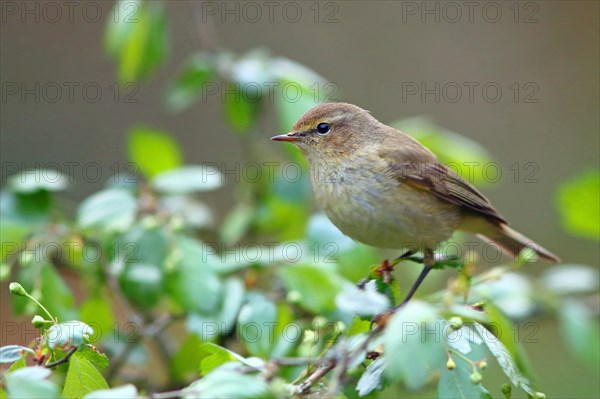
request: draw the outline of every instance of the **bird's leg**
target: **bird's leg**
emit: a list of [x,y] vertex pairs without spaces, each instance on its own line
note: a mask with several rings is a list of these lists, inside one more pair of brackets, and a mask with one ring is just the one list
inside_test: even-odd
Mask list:
[[[387,311],[374,316],[372,322],[381,326],[386,324],[393,314],[406,304],[410,300],[433,267],[435,262],[433,251],[425,248],[423,261],[424,267],[414,284],[413,284],[406,297],[401,304]],[[409,251],[396,259],[409,257],[413,254]]]
[[387,259],[384,260],[379,267],[375,270],[375,274],[381,278],[385,283],[390,284],[393,279],[391,272],[393,272],[395,266],[399,263],[410,258],[417,251],[408,250],[391,262]]
[[407,251],[403,253],[403,254],[396,258],[391,262],[391,265],[394,266],[403,261],[409,258],[417,252],[413,250],[407,250]]
[[426,248],[424,251],[424,260],[423,258],[424,267],[414,284],[412,286],[407,295],[401,304],[394,308],[394,310],[397,310],[406,304],[410,300],[433,267],[435,263],[434,255],[432,251]]

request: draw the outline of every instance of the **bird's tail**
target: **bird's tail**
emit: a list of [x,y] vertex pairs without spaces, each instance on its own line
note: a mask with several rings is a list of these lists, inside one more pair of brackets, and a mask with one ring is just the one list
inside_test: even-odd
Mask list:
[[504,224],[494,224],[492,229],[486,229],[485,235],[481,234],[478,234],[479,237],[485,240],[494,242],[509,254],[515,257],[525,248],[527,247],[534,251],[539,257],[551,262],[556,263],[560,262],[560,258],[540,245],[536,242],[528,238]]

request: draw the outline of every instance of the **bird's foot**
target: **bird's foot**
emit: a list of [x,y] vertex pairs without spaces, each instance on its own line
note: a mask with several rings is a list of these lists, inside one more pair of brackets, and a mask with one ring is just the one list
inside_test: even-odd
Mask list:
[[419,263],[423,263],[423,259],[421,258],[413,257],[413,255],[417,252],[412,250],[407,250],[407,251],[403,253],[403,254],[396,258],[390,263],[392,267],[403,261],[410,260],[415,261]]
[[385,259],[386,260],[382,261],[381,265],[375,269],[374,274],[384,282],[389,285],[393,279],[392,275],[390,274],[392,273],[394,269],[394,265],[389,262],[389,260]]

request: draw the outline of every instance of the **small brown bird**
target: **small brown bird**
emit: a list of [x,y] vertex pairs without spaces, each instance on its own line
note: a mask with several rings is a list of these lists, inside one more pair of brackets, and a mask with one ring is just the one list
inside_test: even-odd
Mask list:
[[298,120],[289,133],[272,137],[272,140],[290,142],[298,147],[308,162],[313,186],[317,201],[331,221],[345,234],[358,241],[375,247],[408,250],[403,256],[409,256],[418,251],[424,252],[424,269],[403,303],[409,300],[435,263],[434,252],[437,245],[450,238],[454,231],[461,230],[473,233],[497,244],[508,254],[516,257],[524,247],[529,247],[541,258],[558,263],[558,257],[508,226],[506,221],[492,206],[488,199],[464,179],[439,161],[434,154],[407,134],[381,123],[360,107],[345,103],[325,103],[312,108]]

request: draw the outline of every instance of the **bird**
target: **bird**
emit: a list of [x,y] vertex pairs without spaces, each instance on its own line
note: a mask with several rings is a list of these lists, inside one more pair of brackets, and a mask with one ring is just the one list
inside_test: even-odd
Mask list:
[[409,135],[380,122],[364,109],[350,103],[337,102],[319,104],[305,113],[293,126],[289,133],[274,136],[270,140],[293,143],[307,161],[316,202],[335,226],[344,234],[357,241],[374,247],[407,251],[399,258],[406,258],[418,252],[423,253],[423,269],[400,306],[409,301],[436,262],[435,251],[437,246],[446,241],[458,230],[473,233],[486,241],[495,243],[508,255],[516,256],[525,248],[530,248],[542,259],[553,263],[561,261],[555,254],[508,226],[507,220],[500,215],[484,195],[458,174],[438,160],[435,154]]

